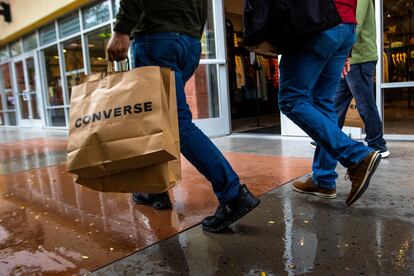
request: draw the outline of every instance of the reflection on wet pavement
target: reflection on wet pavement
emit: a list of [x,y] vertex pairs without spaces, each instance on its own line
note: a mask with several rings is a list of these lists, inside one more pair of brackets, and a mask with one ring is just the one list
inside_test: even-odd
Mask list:
[[[172,236],[200,222],[202,218],[214,212],[217,203],[209,185],[185,160],[183,166],[183,183],[173,189],[171,193],[174,203],[174,211],[156,211],[144,206],[133,206],[127,194],[110,194],[98,193],[73,183],[72,177],[65,172],[65,164],[0,176],[0,275],[16,274],[53,273],[77,274],[89,271],[105,265],[136,251]],[[252,154],[228,153],[227,156],[241,176],[242,181],[247,184],[255,194],[260,195],[282,184],[309,171],[309,159],[285,158],[274,156],[261,156]],[[28,146],[27,152],[37,154]],[[60,150],[59,145],[53,150]]]
[[11,173],[58,164],[65,161],[66,157],[66,153],[67,141],[62,139],[53,139],[38,138],[34,139],[29,139],[10,143],[0,144],[0,175],[5,175]]
[[0,160],[14,160],[19,158],[22,156],[28,156],[33,155],[46,154],[50,153],[54,151],[59,151],[66,150],[67,146],[67,141],[62,139],[32,139],[28,140],[18,141],[11,143],[0,144]]
[[[333,200],[324,200],[314,196],[305,195],[293,192],[290,185],[286,185],[261,197],[262,204],[242,220],[227,234],[207,234],[198,226],[96,271],[93,275],[279,275],[414,275],[414,185],[412,180],[414,175],[414,147],[413,143],[388,143],[393,158],[383,160],[366,194],[351,208],[347,208],[344,202],[350,187],[349,183],[341,177],[338,181],[338,198]],[[346,171],[341,167],[339,175],[344,175]]]
[[29,128],[0,128],[0,144],[13,143],[19,141],[29,140],[36,139],[52,139],[52,140],[56,139],[67,140],[68,131],[64,129],[54,130],[49,129]]
[[[382,220],[375,216],[355,215],[344,209],[343,203],[329,203],[314,204],[303,200],[300,196],[292,195],[290,187],[286,186],[262,197],[262,205],[236,226],[233,233],[221,235],[206,234],[198,227],[135,254],[99,271],[94,275],[126,275],[122,272],[133,273],[137,275],[262,275],[295,275],[301,275],[307,273],[314,275],[414,275],[413,222],[398,219]],[[247,254],[240,254],[240,252],[250,252]]]

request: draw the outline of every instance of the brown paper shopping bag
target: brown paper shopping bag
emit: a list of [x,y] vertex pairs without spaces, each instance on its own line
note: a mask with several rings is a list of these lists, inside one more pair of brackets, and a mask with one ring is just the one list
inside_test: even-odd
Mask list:
[[68,171],[84,179],[93,179],[168,162],[179,158],[179,145],[177,111],[174,73],[168,69],[152,66],[148,66],[125,72],[112,74],[103,78],[95,76],[88,77],[85,83],[74,87],[72,91],[67,166]]
[[104,192],[119,192],[130,193],[134,192],[147,193],[161,193],[167,191],[178,183],[181,179],[181,165],[180,160],[176,160],[165,163],[130,171],[94,179],[84,179],[80,177],[75,177],[75,182],[82,185],[97,191]]
[[359,111],[358,111],[355,99],[353,99],[350,104],[349,108],[348,108],[344,124],[344,126],[352,127],[363,128],[365,127],[364,123],[361,117],[360,116]]

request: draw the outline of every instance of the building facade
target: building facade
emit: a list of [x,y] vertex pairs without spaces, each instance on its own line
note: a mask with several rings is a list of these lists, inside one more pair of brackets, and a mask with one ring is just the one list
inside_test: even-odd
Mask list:
[[[100,71],[106,63],[105,47],[112,33],[115,16],[119,7],[119,1],[115,0],[96,1],[76,0],[33,1],[9,0],[13,22],[7,23],[0,18],[0,127],[13,127],[68,128],[71,87],[79,83],[84,75]],[[210,136],[224,135],[237,131],[240,125],[252,126],[254,121],[254,129],[273,129],[275,134],[290,135],[304,135],[301,131],[285,117],[281,116],[277,108],[277,57],[256,57],[263,65],[265,88],[260,89],[260,72],[249,71],[249,64],[240,67],[240,62],[254,58],[242,47],[241,28],[241,19],[243,0],[210,0],[209,5],[209,17],[202,40],[203,52],[199,68],[186,87],[187,99],[193,113],[195,123]],[[411,0],[376,0],[377,26],[379,53],[382,61],[377,64],[376,85],[377,103],[383,117],[385,134],[398,138],[411,139],[414,135],[414,108],[412,104],[414,88],[414,24],[413,20],[414,4]],[[254,87],[250,87],[246,80],[253,75]]]

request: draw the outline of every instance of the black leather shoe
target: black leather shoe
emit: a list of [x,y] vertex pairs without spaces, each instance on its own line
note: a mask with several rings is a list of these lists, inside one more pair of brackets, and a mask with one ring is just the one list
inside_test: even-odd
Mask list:
[[229,201],[225,204],[220,204],[215,214],[206,218],[202,222],[202,226],[205,231],[214,233],[223,231],[227,229],[230,225],[238,220],[243,217],[252,210],[260,204],[260,200],[250,193],[250,192],[244,184],[240,188],[239,194],[236,198]]
[[170,209],[172,208],[172,204],[168,192],[165,192],[160,194],[144,193],[133,193],[132,195],[132,199],[136,204],[143,205],[148,205],[155,209],[160,210],[165,210]]

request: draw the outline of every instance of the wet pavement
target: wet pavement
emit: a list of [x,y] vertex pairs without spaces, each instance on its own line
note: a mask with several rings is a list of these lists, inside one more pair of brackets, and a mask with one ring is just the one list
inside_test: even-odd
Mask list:
[[72,177],[65,172],[66,135],[63,131],[13,130],[0,129],[0,275],[77,275],[82,274],[107,275],[414,275],[414,185],[412,179],[414,175],[414,143],[389,143],[392,157],[382,161],[366,194],[350,209],[344,203],[350,185],[343,177],[346,171],[341,167],[338,183],[338,199],[326,200],[293,192],[289,184],[275,189],[286,182],[309,172],[313,152],[307,139],[263,136],[235,135],[214,139],[240,174],[242,179],[256,195],[261,195],[262,204],[223,235],[204,233],[198,223],[206,216],[214,212],[217,202],[206,180],[187,163],[183,163],[183,183],[171,191],[174,207],[173,211],[155,211],[148,207],[134,205],[126,194],[98,193],[73,183]]
[[[345,170],[341,168],[338,183],[338,199],[326,200],[293,192],[290,185],[283,186],[261,197],[261,205],[235,225],[229,233],[219,235],[204,233],[200,226],[191,229],[96,271],[93,275],[376,275],[414,275],[414,157],[414,143],[393,142],[388,144],[392,155],[389,159],[383,160],[366,193],[353,207],[347,208],[344,202],[350,185],[343,177]],[[221,140],[229,148],[236,146],[251,148],[248,138],[230,137],[227,141]],[[296,149],[292,149],[289,154],[296,154]],[[261,141],[266,145],[272,142]]]
[[[24,275],[51,274],[74,275],[87,273],[161,241],[182,233],[196,225],[206,216],[214,212],[217,202],[207,181],[190,166],[187,162],[183,161],[183,182],[171,191],[174,207],[173,211],[155,211],[148,207],[132,205],[128,195],[123,194],[99,193],[75,184],[71,176],[65,172],[64,160],[66,144],[64,132],[0,129],[0,275]],[[256,195],[262,195],[288,181],[309,172],[311,151],[308,146],[300,155],[294,149],[291,153],[279,140],[245,141],[240,144],[242,137],[236,138],[225,137],[214,140],[221,148],[232,151],[225,154],[240,174],[242,182],[246,183]],[[256,143],[262,147],[255,152],[246,148]],[[296,148],[303,146],[304,141],[296,141]],[[284,149],[286,156],[279,156]]]
[[28,139],[12,142],[0,144],[0,175],[4,175],[15,172],[48,166],[66,161],[66,153],[67,141],[63,139],[41,138],[36,138],[34,139]]

